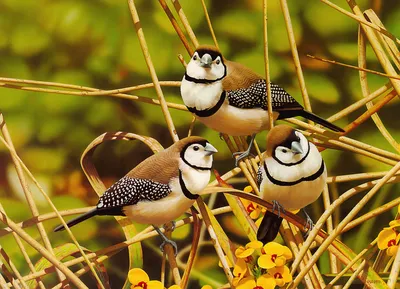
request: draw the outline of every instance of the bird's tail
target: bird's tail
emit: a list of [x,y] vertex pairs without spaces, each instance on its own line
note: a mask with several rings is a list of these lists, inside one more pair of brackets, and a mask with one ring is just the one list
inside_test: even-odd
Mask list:
[[259,228],[257,232],[257,239],[263,243],[267,243],[273,241],[276,237],[279,231],[280,226],[282,222],[283,218],[277,216],[269,211],[266,211]]
[[[68,227],[71,227],[77,224],[94,216],[97,215],[97,208],[95,208],[91,210],[71,220],[67,222]],[[62,224],[55,227],[53,231],[56,232],[61,231],[65,229],[65,228]]]
[[315,122],[325,127],[337,132],[343,132],[345,131],[341,128],[324,119],[313,113],[305,110],[301,110],[299,113],[299,115],[307,119]]

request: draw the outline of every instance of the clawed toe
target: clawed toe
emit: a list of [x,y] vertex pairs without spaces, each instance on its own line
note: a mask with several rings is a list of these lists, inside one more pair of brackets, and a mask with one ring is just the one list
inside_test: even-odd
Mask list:
[[177,256],[178,250],[176,242],[173,241],[169,239],[166,239],[161,243],[160,248],[161,252],[164,252],[164,247],[168,244],[169,244],[173,247],[174,251],[174,255]]

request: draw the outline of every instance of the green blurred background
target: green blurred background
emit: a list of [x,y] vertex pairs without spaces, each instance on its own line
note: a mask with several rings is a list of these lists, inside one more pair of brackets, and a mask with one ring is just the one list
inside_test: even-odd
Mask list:
[[[126,1],[96,0],[1,0],[0,5],[0,77],[9,77],[67,83],[106,89],[118,88],[151,82],[136,35]],[[108,97],[87,97],[30,92],[0,88],[0,106],[18,153],[60,210],[95,205],[97,197],[84,177],[79,164],[81,153],[94,138],[107,131],[125,131],[151,136],[165,146],[169,146],[171,141],[160,107]],[[313,111],[325,118],[344,108],[362,97],[357,71],[312,60],[305,55],[309,54],[357,65],[357,23],[316,0],[299,1],[289,0],[290,12]],[[207,0],[206,4],[222,51],[226,58],[241,62],[264,76],[263,50],[262,0],[225,1]],[[180,52],[188,61],[188,56],[158,1],[136,1],[142,25],[153,61],[160,80],[181,80],[184,70],[177,57]],[[271,80],[281,85],[297,99],[301,99],[283,19],[278,0],[270,0],[268,21]],[[95,163],[106,184],[110,185],[151,153],[144,145],[131,142],[104,144],[95,153]],[[0,146],[0,201],[13,221],[26,220],[30,215],[9,154],[4,146]],[[121,241],[123,236],[113,217],[97,217],[73,228],[80,243],[91,250],[99,249]],[[367,158],[344,152],[328,150],[323,153],[330,175],[387,170],[387,166]],[[356,1],[364,9],[373,7],[389,31],[400,38],[400,1],[365,1]],[[181,0],[181,4],[201,44],[212,43],[200,1]],[[209,139],[221,151],[216,157],[215,167],[222,173],[232,168],[234,163],[224,143],[215,132],[198,123],[194,132]],[[346,244],[358,251],[376,236],[385,222],[375,224],[373,220],[343,236]],[[368,121],[349,136],[378,147],[394,151],[378,132],[372,121]],[[119,288],[125,279],[127,270],[127,255],[125,250],[107,264],[113,288]],[[211,248],[206,248],[195,267],[224,283],[223,271],[217,268],[217,259]],[[400,105],[397,98],[382,109],[380,115],[394,137],[400,140],[398,113]],[[156,256],[151,248],[159,244],[158,237],[145,247],[144,266],[152,278],[158,278],[159,267],[153,266]],[[180,137],[186,136],[191,117],[189,113],[170,109]],[[244,234],[232,217],[222,217],[221,221],[232,238],[241,243],[245,242]],[[10,235],[0,241],[20,269],[24,263]],[[69,241],[65,233],[52,233],[51,229],[59,222],[54,220],[44,223],[54,247]],[[371,203],[371,207],[393,198],[400,186],[387,185]],[[189,227],[174,232],[181,248],[190,242]],[[168,101],[182,103],[178,88],[167,88],[164,92]],[[371,91],[385,84],[387,79],[373,75],[368,75]],[[41,213],[49,212],[50,208],[39,192],[32,186]],[[372,51],[368,47],[368,68],[381,70]],[[362,113],[363,109],[336,123],[343,127]],[[310,210],[315,221],[323,210],[321,201]],[[351,199],[341,210],[342,217],[361,196]],[[156,98],[155,92],[151,89],[137,92],[137,95]],[[341,194],[356,183],[338,184],[338,190]],[[265,132],[258,135],[259,145],[264,148]],[[39,240],[39,234],[34,227],[27,232]],[[217,205],[225,205],[223,196],[218,196]],[[346,1],[332,1],[347,9]],[[365,239],[356,239],[357,233],[364,233]],[[394,212],[384,215],[388,222]],[[322,261],[321,266],[326,271],[327,263]]]

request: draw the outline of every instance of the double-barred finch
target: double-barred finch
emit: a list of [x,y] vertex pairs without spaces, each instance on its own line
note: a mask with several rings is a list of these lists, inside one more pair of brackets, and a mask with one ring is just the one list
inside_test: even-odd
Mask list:
[[[196,199],[209,182],[213,160],[213,154],[218,151],[204,138],[193,136],[182,139],[163,151],[153,155],[142,162],[104,192],[95,208],[80,216],[67,222],[69,228],[89,218],[98,215],[126,216],[134,222],[153,225],[165,242],[170,243],[176,247],[173,242],[167,239],[156,226],[172,221],[180,216],[191,207]],[[53,231],[60,231],[65,229],[63,225],[59,225]]]
[[[287,210],[296,210],[301,209],[313,202],[319,197],[326,183],[327,173],[325,165],[321,155],[315,145],[309,142],[302,133],[287,125],[279,125],[271,129],[267,136],[266,154],[263,161],[261,162],[257,177],[260,185],[260,190],[261,198],[278,205],[278,211],[280,206]],[[282,218],[268,211],[267,211],[261,223],[257,233],[257,239],[265,243],[274,240],[278,233]],[[308,223],[312,226],[312,222],[306,213]]]
[[[269,129],[269,120],[267,108],[266,83],[264,78],[241,64],[226,60],[216,47],[203,45],[197,48],[187,66],[180,88],[183,100],[189,111],[195,114],[199,120],[207,126],[219,132],[235,136],[242,136],[253,135],[248,150],[238,158],[240,159],[248,156],[256,133]],[[299,103],[282,88],[275,84],[271,84],[271,96],[274,121],[296,116],[301,116],[324,126],[334,131],[343,132],[341,128],[304,109]]]

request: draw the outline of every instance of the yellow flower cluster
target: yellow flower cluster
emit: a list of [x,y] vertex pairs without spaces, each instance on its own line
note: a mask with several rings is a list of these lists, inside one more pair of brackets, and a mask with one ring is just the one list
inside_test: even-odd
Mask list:
[[[259,241],[252,241],[245,245],[245,247],[240,246],[235,252],[237,259],[233,271],[234,276],[233,285],[238,289],[264,289],[275,288],[276,285],[282,287],[287,283],[292,281],[292,277],[289,269],[285,263],[293,257],[292,253],[289,248],[278,243],[274,242],[270,242],[264,245]],[[258,255],[257,261],[254,256],[254,255]]]
[[[163,285],[160,281],[156,280],[150,280],[148,274],[143,270],[139,268],[133,268],[135,269],[131,269],[128,273],[128,278],[131,284],[131,289],[164,289]],[[173,285],[168,288],[169,289],[180,289],[182,288],[178,285]],[[201,288],[202,289],[212,289],[211,285],[206,285]]]
[[[262,220],[261,216],[262,218],[263,213],[265,213],[266,209],[263,207],[257,204],[246,199],[240,199],[247,212],[252,219],[255,220],[255,224],[259,227]],[[252,187],[251,186],[247,186],[244,188],[244,192],[248,193],[252,193],[253,191]]]
[[[399,247],[400,235],[399,230],[400,232],[399,226],[400,228],[400,220],[394,220],[389,223],[389,227],[386,227],[379,233],[378,238],[378,249],[383,250],[387,249],[386,251],[387,255],[391,256],[395,255]],[[398,207],[398,214],[400,211],[400,204]]]

